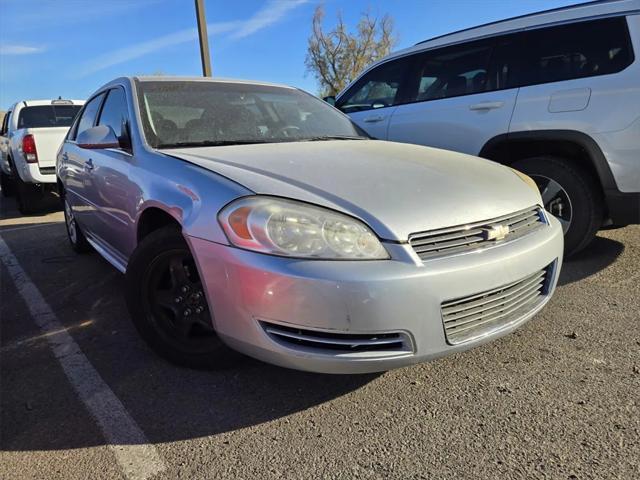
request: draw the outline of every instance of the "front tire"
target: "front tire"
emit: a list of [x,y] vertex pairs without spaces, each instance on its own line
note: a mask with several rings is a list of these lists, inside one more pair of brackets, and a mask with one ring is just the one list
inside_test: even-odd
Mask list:
[[178,228],[169,226],[155,231],[144,238],[131,256],[126,273],[126,301],[133,323],[142,337],[157,354],[175,364],[195,369],[210,369],[228,366],[237,356],[218,338],[213,327],[212,316],[195,262],[187,244]]
[[599,186],[587,172],[576,166],[570,161],[559,157],[549,156],[541,156],[516,161],[512,166],[516,169],[530,176],[536,183],[540,189],[545,209],[554,215],[562,224],[564,235],[565,255],[570,256],[585,248],[593,239],[596,233],[602,225],[604,214],[602,195]]

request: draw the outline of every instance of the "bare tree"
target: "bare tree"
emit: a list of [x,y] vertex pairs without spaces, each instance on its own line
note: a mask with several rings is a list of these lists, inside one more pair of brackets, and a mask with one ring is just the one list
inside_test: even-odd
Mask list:
[[305,64],[308,72],[312,73],[318,80],[322,95],[335,95],[340,91],[364,69],[367,65],[389,53],[397,41],[394,31],[393,19],[388,15],[381,17],[372,17],[369,12],[364,13],[357,25],[356,32],[350,33],[347,29],[340,12],[337,17],[337,25],[331,30],[325,33],[322,29],[322,22],[325,16],[323,6],[318,6],[314,13],[312,25],[312,33],[308,42],[308,50]]

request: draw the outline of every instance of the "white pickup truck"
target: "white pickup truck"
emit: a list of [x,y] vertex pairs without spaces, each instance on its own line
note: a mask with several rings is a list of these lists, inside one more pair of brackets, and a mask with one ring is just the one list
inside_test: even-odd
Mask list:
[[0,129],[0,186],[4,197],[16,193],[19,209],[23,214],[31,213],[35,210],[44,191],[54,189],[56,184],[55,165],[57,152],[77,113],[84,103],[82,100],[25,100],[14,104],[7,113]]

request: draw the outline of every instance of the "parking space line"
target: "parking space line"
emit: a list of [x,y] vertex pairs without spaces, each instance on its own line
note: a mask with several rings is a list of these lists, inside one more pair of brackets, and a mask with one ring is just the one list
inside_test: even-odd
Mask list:
[[166,467],[157,450],[148,440],[136,422],[129,414],[122,403],[91,364],[78,345],[60,322],[35,285],[31,281],[5,242],[0,237],[0,259],[7,269],[10,277],[27,306],[35,322],[40,328],[48,341],[55,356],[77,394],[96,421],[126,478],[132,480],[145,480],[164,470]]
[[0,224],[0,233],[3,233],[23,230],[28,229],[39,228],[44,227],[59,226],[61,222],[55,222],[50,223],[46,223],[30,225],[20,226],[16,227],[4,228],[4,226]]

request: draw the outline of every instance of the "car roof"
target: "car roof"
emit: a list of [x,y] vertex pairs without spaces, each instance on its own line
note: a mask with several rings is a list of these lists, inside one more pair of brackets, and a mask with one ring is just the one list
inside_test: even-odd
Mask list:
[[51,103],[57,101],[72,102],[73,105],[83,105],[85,101],[76,99],[68,99],[59,98],[55,99],[29,99],[21,101],[15,103],[10,110],[13,110],[19,106],[25,107],[26,106],[43,106],[55,104],[56,103]]
[[635,11],[640,12],[640,0],[594,0],[522,15],[480,25],[452,32],[425,40],[416,44],[415,46],[431,44],[441,40],[447,40],[447,42],[467,40],[504,33],[512,31],[552,24],[603,16],[627,13]]
[[[439,36],[420,42],[410,47],[396,51],[368,66],[355,80],[359,79],[364,73],[376,66],[392,59],[434,48],[497,35],[555,24],[568,23],[573,21],[632,13],[640,13],[640,0],[597,0],[551,9],[480,25]],[[351,82],[340,94],[344,93],[354,82]]]

